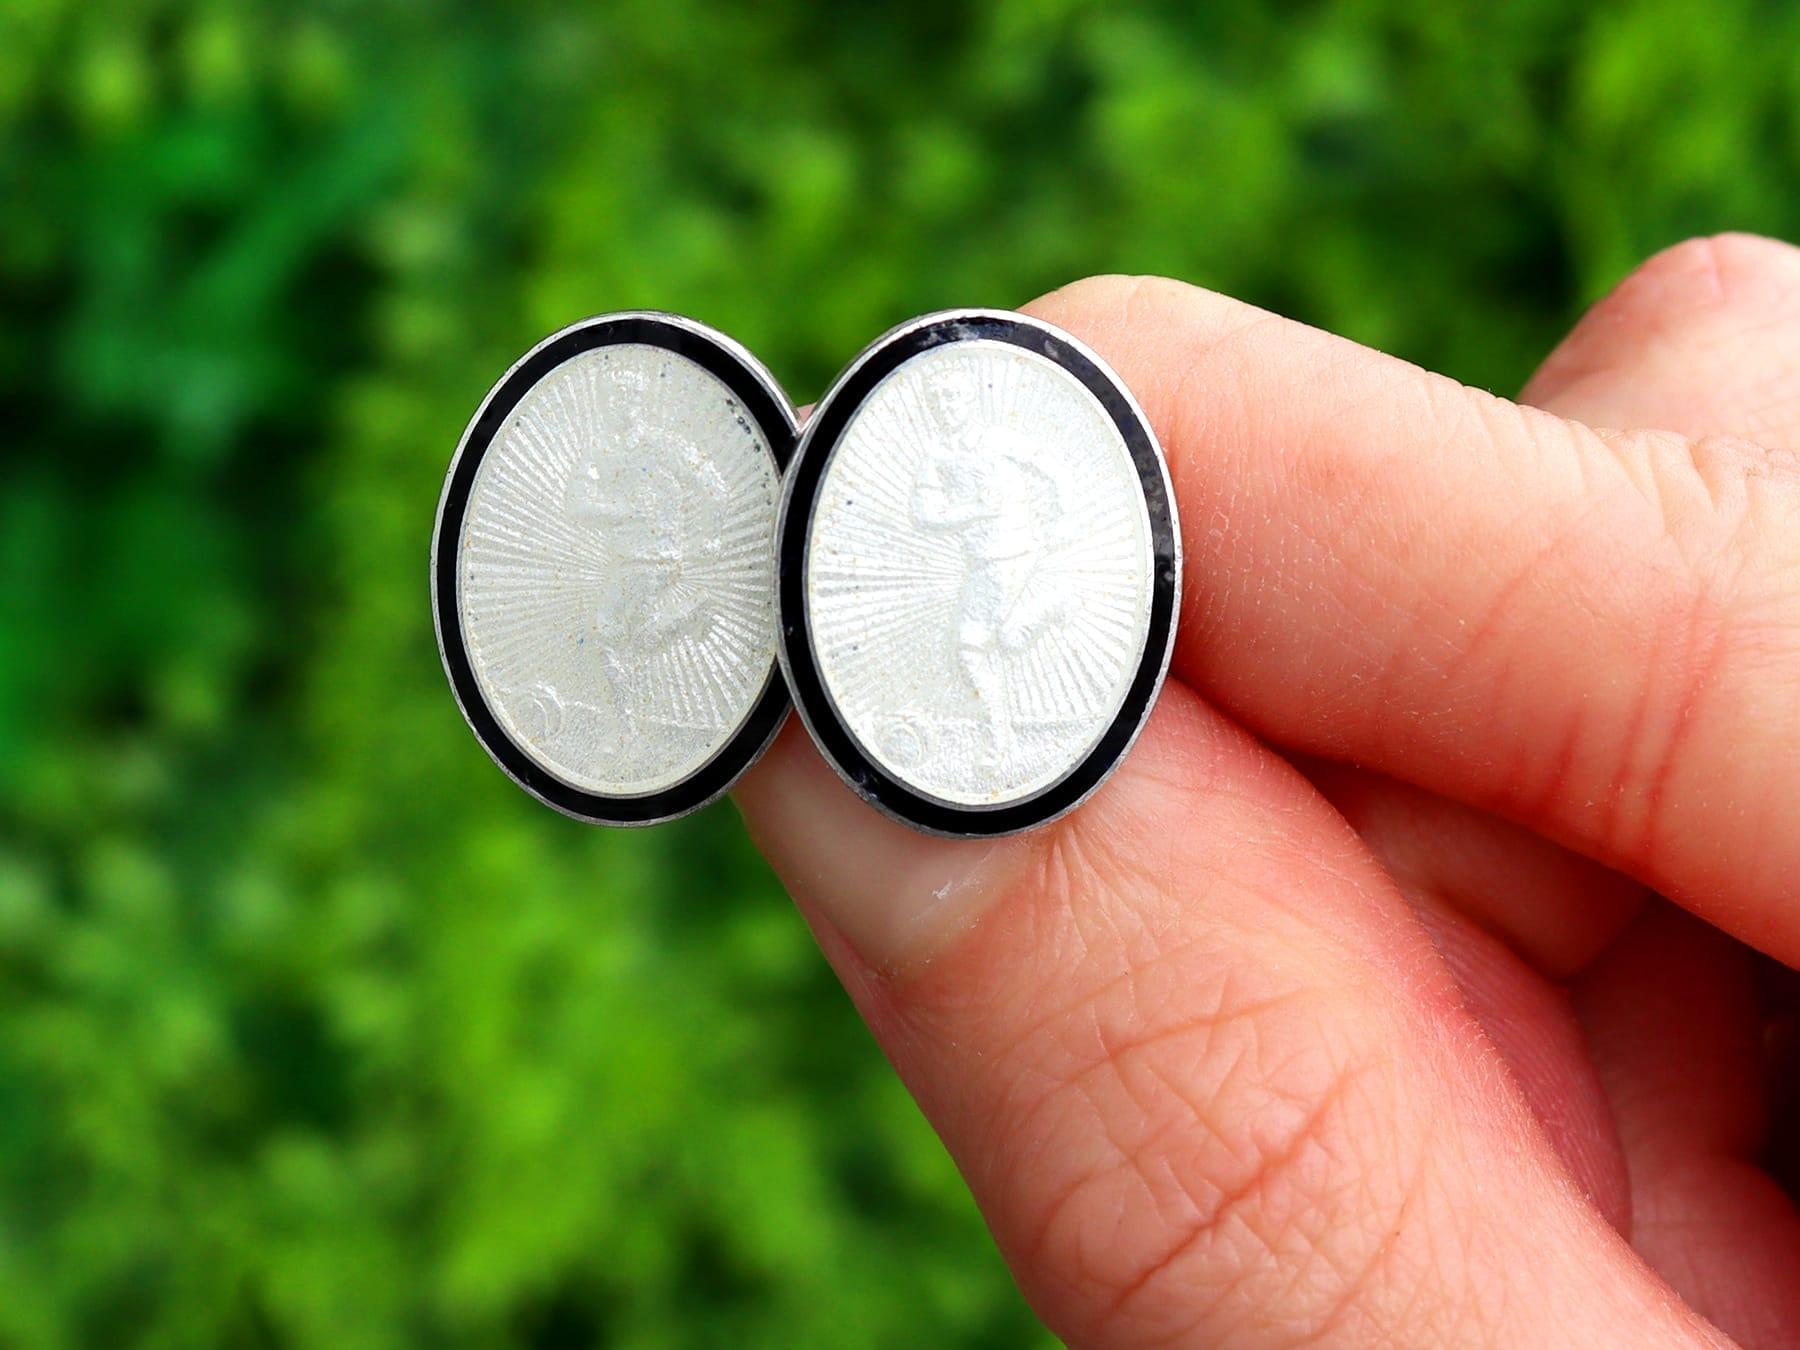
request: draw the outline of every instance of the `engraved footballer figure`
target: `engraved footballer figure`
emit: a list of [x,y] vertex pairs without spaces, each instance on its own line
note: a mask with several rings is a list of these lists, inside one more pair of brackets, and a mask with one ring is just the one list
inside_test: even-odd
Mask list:
[[[657,698],[650,661],[684,638],[704,639],[713,620],[705,587],[692,575],[696,564],[712,559],[722,550],[717,527],[729,500],[729,486],[716,466],[694,445],[648,425],[640,397],[625,401],[623,434],[613,443],[594,443],[567,484],[564,507],[571,520],[599,531],[614,562],[606,587],[598,592],[591,622],[609,700],[627,726],[666,698]],[[660,709],[654,720],[693,722],[694,709]]]
[[943,431],[920,466],[910,508],[915,525],[925,532],[953,534],[959,542],[964,572],[957,609],[956,660],[978,701],[987,726],[989,755],[998,763],[1012,759],[1017,749],[1017,735],[1004,666],[1006,656],[1028,650],[1066,611],[1066,600],[1042,577],[1049,547],[1066,534],[1069,515],[1057,483],[1032,456],[1032,447],[1009,428],[982,423],[978,380],[966,367],[952,366],[927,385],[927,400]]

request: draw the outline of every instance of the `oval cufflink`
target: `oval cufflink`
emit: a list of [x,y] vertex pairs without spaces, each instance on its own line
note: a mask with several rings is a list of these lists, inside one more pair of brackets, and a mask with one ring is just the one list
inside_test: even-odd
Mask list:
[[694,811],[726,791],[770,743],[791,705],[778,667],[773,545],[782,479],[797,437],[793,406],[770,373],[741,345],[700,323],[668,313],[631,312],[589,318],[542,340],[489,391],[465,431],[448,471],[434,529],[431,566],[434,617],[443,664],[462,714],[486,751],[526,792],[571,817],[611,825],[649,825]]
[[781,661],[796,708],[825,757],[852,788],[882,811],[918,829],[946,835],[1003,835],[1042,825],[1083,802],[1118,765],[1146,721],[1167,670],[1175,629],[1182,563],[1175,501],[1161,449],[1130,392],[1094,352],[1050,324],[1003,311],[961,310],[923,316],[878,338],[838,378],[812,414],[788,472],[778,530]]

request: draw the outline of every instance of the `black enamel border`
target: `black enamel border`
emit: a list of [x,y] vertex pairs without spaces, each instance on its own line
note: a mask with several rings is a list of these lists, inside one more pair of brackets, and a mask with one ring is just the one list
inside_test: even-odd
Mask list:
[[[816,743],[844,779],[869,802],[899,820],[932,833],[961,836],[1000,836],[1031,828],[1074,808],[1100,785],[1134,742],[1160,689],[1171,647],[1179,587],[1180,546],[1173,499],[1161,451],[1141,413],[1118,380],[1077,342],[1042,323],[1003,313],[953,313],[905,327],[876,343],[836,381],[807,425],[790,472],[778,534],[778,593],[782,633],[782,662],[794,702]],[[1150,622],[1140,663],[1117,714],[1084,759],[1059,780],[1027,798],[993,807],[962,806],[916,792],[885,771],[858,744],[825,688],[815,658],[804,584],[806,550],[820,485],[842,435],[869,396],[887,376],[912,357],[945,344],[979,339],[1002,341],[1046,357],[1077,377],[1101,404],[1121,434],[1136,467],[1146,499],[1155,561]]]
[[602,347],[626,344],[650,344],[691,360],[722,381],[758,426],[782,476],[791,460],[798,432],[792,405],[766,370],[730,338],[691,321],[664,314],[602,315],[562,330],[535,347],[490,391],[467,428],[447,477],[433,534],[433,602],[441,655],[456,700],[480,744],[509,776],[544,803],[577,819],[607,825],[649,825],[695,811],[726,792],[771,742],[791,706],[777,663],[773,660],[763,692],[742,725],[710,759],[682,781],[652,794],[613,796],[582,791],[550,773],[508,736],[480,694],[471,666],[460,621],[457,588],[459,544],[469,496],[478,469],[499,429],[527,392],[550,371],[574,357]]

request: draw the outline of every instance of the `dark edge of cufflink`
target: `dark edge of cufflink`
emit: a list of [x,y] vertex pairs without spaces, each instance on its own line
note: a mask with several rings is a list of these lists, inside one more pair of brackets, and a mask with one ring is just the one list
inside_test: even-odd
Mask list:
[[[1007,835],[1040,826],[1074,809],[1095,792],[1128,752],[1146,722],[1164,678],[1172,650],[1180,588],[1181,546],[1174,497],[1164,457],[1143,413],[1125,386],[1097,355],[1071,335],[1041,321],[1007,311],[959,310],[927,315],[897,327],[874,342],[839,375],[808,421],[788,475],[777,530],[781,663],[797,712],[827,761],[860,796],[890,817],[929,833],[958,837]],[[837,444],[865,401],[888,375],[914,356],[945,344],[980,339],[1009,343],[1047,358],[1075,376],[1098,400],[1119,431],[1137,469],[1147,506],[1154,560],[1150,622],[1139,664],[1117,714],[1084,758],[1059,779],[1027,797],[993,806],[972,806],[948,802],[910,788],[885,771],[860,745],[825,688],[814,652],[805,589],[806,557],[817,495]]]
[[579,322],[544,339],[523,357],[490,390],[465,430],[447,473],[432,536],[431,565],[432,605],[440,655],[461,714],[486,752],[518,785],[551,808],[582,821],[615,826],[640,826],[664,822],[700,809],[726,792],[769,746],[791,707],[778,662],[772,659],[764,688],[745,721],[712,757],[682,781],[653,793],[629,796],[597,794],[576,788],[549,772],[509,737],[483,699],[473,673],[461,625],[457,580],[460,536],[474,477],[491,443],[517,404],[546,374],[569,359],[595,349],[622,344],[650,344],[691,360],[722,382],[757,425],[776,462],[778,477],[784,474],[793,455],[799,427],[791,403],[775,379],[749,351],[724,334],[681,316],[648,311],[602,315]]

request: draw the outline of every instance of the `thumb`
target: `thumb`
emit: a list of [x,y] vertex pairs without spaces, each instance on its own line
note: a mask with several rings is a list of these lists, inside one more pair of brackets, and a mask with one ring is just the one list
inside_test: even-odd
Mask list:
[[1660,1284],[1573,1186],[1403,901],[1344,824],[1295,772],[1176,684],[1169,687],[1131,759],[1086,806],[1042,833],[982,844],[914,836],[856,800],[793,728],[738,790],[751,831],[789,885],[862,1013],[957,1160],[1027,1296],[1051,1328],[1077,1345],[1284,1343],[1316,1336],[1433,1345],[1479,1338],[1517,1343],[1713,1343],[1715,1334]]

